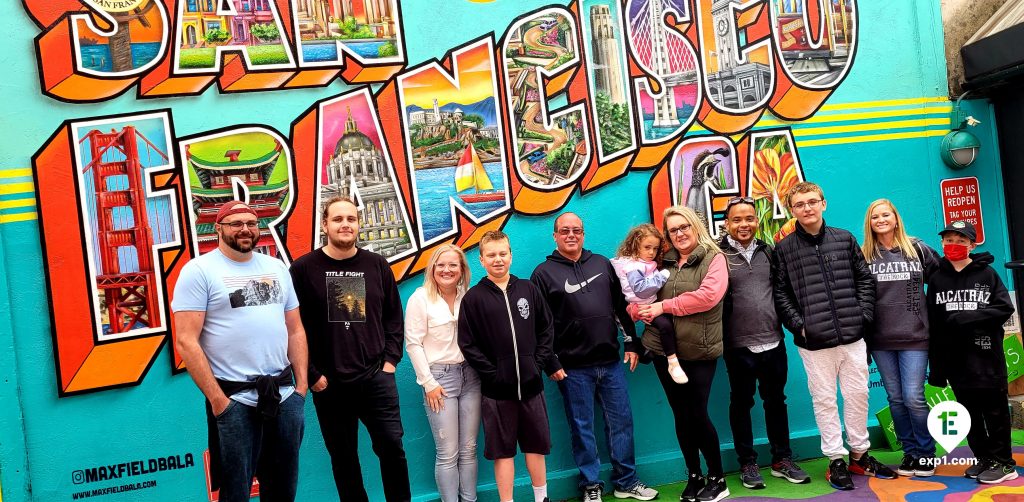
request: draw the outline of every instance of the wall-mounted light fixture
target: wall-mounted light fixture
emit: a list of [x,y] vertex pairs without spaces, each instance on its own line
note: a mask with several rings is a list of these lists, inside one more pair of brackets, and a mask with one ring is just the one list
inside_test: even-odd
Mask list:
[[980,140],[965,128],[975,126],[981,122],[970,116],[964,116],[960,109],[960,101],[969,93],[965,93],[958,99],[951,116],[951,122],[950,126],[952,130],[943,137],[940,144],[940,155],[944,163],[952,169],[962,169],[971,165],[976,159],[981,146]]

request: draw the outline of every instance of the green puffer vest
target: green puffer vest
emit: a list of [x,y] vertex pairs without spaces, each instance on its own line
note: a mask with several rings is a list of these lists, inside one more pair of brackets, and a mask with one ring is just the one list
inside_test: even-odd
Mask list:
[[[673,316],[677,346],[677,356],[684,360],[711,360],[720,357],[723,351],[722,332],[722,318],[723,304],[720,302],[708,311],[682,316]],[[664,265],[671,272],[668,280],[657,296],[658,301],[675,297],[683,293],[697,290],[706,274],[716,253],[708,254],[704,246],[698,246],[690,255],[685,263],[678,267],[679,255],[678,250],[670,249],[663,259]],[[648,326],[642,337],[642,344],[653,353],[664,356],[660,339],[652,326]]]

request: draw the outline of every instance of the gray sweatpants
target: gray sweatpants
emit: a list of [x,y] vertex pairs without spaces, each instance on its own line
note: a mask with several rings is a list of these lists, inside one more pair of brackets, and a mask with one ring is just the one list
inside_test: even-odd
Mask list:
[[805,369],[817,426],[820,432],[822,453],[831,459],[842,458],[850,452],[843,445],[841,424],[838,410],[837,385],[842,393],[847,440],[852,451],[858,453],[866,452],[870,447],[867,425],[869,389],[868,384],[869,374],[866,345],[863,339],[853,343],[830,348],[811,351],[797,347]]

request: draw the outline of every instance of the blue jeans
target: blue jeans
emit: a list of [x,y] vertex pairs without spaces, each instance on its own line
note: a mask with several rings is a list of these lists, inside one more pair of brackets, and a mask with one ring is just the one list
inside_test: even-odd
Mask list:
[[425,399],[424,404],[436,446],[435,478],[442,502],[475,502],[477,498],[477,477],[478,473],[477,450],[477,440],[481,417],[481,384],[476,372],[465,363],[459,364],[431,364],[430,370],[433,377],[445,392],[444,407],[439,413],[433,413]]
[[886,390],[896,434],[903,445],[903,452],[916,458],[935,456],[935,442],[928,430],[927,423],[929,408],[926,402],[923,389],[928,361],[928,352],[919,350],[876,350],[871,352],[881,375],[883,385]]
[[216,419],[221,455],[221,475],[220,502],[248,502],[252,480],[255,473],[260,482],[261,501],[291,501],[295,499],[298,474],[298,454],[304,430],[304,413],[305,397],[294,393],[281,403],[280,412],[276,419],[265,420],[256,408],[232,400],[228,406]]
[[594,431],[595,401],[602,407],[605,424],[605,433],[612,464],[612,481],[617,489],[631,489],[638,481],[635,464],[633,426],[631,408],[623,364],[616,361],[607,365],[566,369],[567,377],[558,382],[563,398],[567,420],[571,434],[573,455],[580,472],[579,488],[602,483],[599,476],[601,463]]

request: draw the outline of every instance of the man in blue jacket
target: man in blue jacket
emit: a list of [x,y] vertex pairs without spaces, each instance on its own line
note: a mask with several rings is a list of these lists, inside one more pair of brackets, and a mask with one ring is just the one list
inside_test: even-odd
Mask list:
[[466,361],[479,374],[482,394],[481,411],[485,440],[484,457],[494,461],[495,478],[501,502],[513,501],[514,459],[518,447],[524,452],[536,502],[547,502],[545,457],[551,450],[550,433],[544,396],[544,373],[556,381],[565,378],[565,373],[552,350],[552,318],[544,299],[534,285],[509,273],[512,257],[508,236],[500,231],[489,231],[482,236],[480,244],[480,260],[488,275],[466,293],[461,304],[458,323],[458,342]]
[[556,218],[553,235],[557,248],[534,270],[531,279],[545,297],[554,317],[554,349],[562,366],[568,369],[566,377],[558,382],[571,434],[573,455],[580,472],[579,488],[584,492],[584,502],[600,502],[604,486],[600,479],[600,462],[594,429],[595,401],[600,402],[603,410],[616,497],[652,500],[659,493],[638,480],[635,466],[633,424],[625,372],[620,361],[618,335],[620,325],[624,333],[625,353],[623,361],[635,370],[638,355],[635,326],[628,313],[617,275],[608,259],[584,249],[584,232],[582,220],[574,213],[565,213]]

